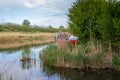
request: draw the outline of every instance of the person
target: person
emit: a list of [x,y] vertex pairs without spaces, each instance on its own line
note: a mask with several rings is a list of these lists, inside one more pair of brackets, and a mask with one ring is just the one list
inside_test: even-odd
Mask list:
[[77,37],[73,35],[71,35],[69,39],[71,42],[71,44],[75,46],[77,42],[78,37]]

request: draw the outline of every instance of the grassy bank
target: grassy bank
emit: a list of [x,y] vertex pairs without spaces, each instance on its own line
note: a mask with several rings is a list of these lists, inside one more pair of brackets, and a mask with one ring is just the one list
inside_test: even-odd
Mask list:
[[27,45],[37,44],[41,44],[53,42],[53,41],[55,34],[56,33],[28,33],[14,32],[0,32],[0,50],[5,49],[11,48],[15,48]]
[[58,67],[70,68],[85,69],[99,70],[103,69],[101,70],[107,69],[118,70],[119,72],[120,68],[120,59],[118,55],[113,55],[111,54],[109,49],[105,51],[101,48],[103,46],[100,44],[96,46],[94,45],[96,44],[90,43],[85,43],[87,44],[83,44],[79,45],[72,49],[72,51],[64,50],[59,49],[56,45],[51,45],[47,47],[47,48],[43,50],[43,54],[40,55],[40,56],[44,63],[45,64]]

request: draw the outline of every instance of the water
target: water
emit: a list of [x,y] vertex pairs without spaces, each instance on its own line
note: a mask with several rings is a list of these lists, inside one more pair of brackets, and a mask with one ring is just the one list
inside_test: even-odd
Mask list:
[[[2,75],[3,78],[4,76],[4,80],[120,80],[120,73],[116,73],[110,72],[109,73],[103,72],[99,73],[91,72],[87,73],[76,70],[66,69],[60,69],[47,66],[43,65],[42,62],[39,57],[39,54],[41,54],[41,50],[47,46],[45,45],[41,46],[40,46],[28,48],[22,48],[17,50],[7,51],[1,51],[0,54],[0,71]],[[31,58],[31,60],[20,61],[22,60],[20,59],[26,58],[24,57]]]

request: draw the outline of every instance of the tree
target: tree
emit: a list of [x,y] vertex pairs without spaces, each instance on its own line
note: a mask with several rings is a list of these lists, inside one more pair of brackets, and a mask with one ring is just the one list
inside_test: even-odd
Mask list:
[[65,29],[64,26],[59,26],[60,31],[61,30],[64,30]]
[[76,0],[76,2],[72,4],[74,5],[69,9],[68,18],[69,16],[69,29],[74,35],[79,36],[80,40],[85,41],[92,40],[90,39],[107,40],[105,41],[109,40],[113,41],[113,37],[115,37],[115,30],[113,22],[114,17],[118,18],[120,14],[119,1],[115,0],[107,0],[109,1],[103,0]]
[[30,26],[30,21],[26,19],[25,19],[22,24],[22,25],[29,26]]
[[49,25],[48,27],[49,29],[53,29],[53,26]]
[[91,38],[96,38],[96,33],[98,33],[98,27],[96,26],[96,22],[101,12],[101,7],[99,6],[103,3],[102,2],[101,0],[78,0],[73,4],[72,8],[69,9],[68,18],[69,16],[69,27],[70,31],[73,31],[73,29],[76,30],[72,33],[75,35],[80,37],[79,38],[83,40],[83,41],[87,41],[93,39]]
[[113,46],[111,47],[119,48],[120,50],[120,1],[118,0],[76,0],[76,2],[74,2],[72,6],[69,10],[68,16],[69,18],[69,31],[73,33],[75,35],[79,37],[80,42],[85,42],[93,40],[98,40],[102,42],[103,43],[107,44],[111,44]]

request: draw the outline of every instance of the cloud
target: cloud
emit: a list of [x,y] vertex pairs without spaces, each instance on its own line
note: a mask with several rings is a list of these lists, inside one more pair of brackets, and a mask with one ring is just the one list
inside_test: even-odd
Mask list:
[[47,26],[52,25],[54,27],[59,27],[61,25],[66,26],[66,23],[67,19],[62,17],[46,17],[44,18],[36,19],[32,19],[31,22],[34,26],[34,24],[40,25],[44,25]]
[[33,0],[35,1],[31,0],[23,0],[23,3],[26,7],[33,8],[37,6],[45,4],[45,0]]
[[45,4],[46,1],[44,0],[11,0],[13,1],[9,0],[1,0],[0,3],[0,7],[13,7],[11,6],[18,7],[24,7],[33,8],[38,6],[41,5]]
[[57,9],[51,9],[50,11],[53,13],[58,13],[62,11],[58,9]]

